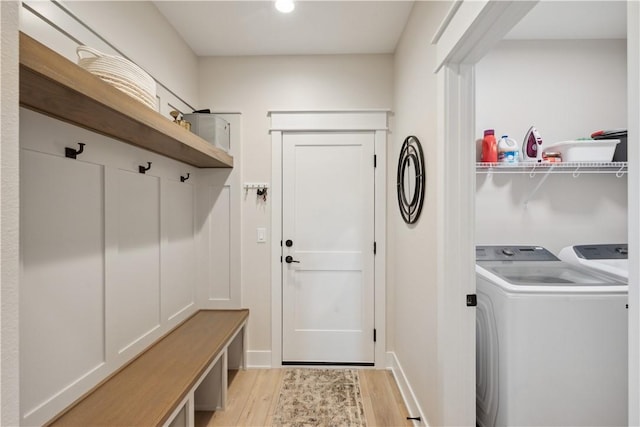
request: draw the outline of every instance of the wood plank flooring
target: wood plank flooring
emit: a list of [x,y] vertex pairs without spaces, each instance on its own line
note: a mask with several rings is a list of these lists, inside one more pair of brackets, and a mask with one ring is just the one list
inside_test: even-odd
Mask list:
[[[228,393],[226,410],[213,412],[196,412],[195,427],[244,426],[271,426],[271,420],[278,401],[279,392],[282,382],[284,369],[249,369],[230,373],[230,385]],[[368,427],[379,426],[412,426],[411,422],[406,420],[407,411],[393,377],[390,371],[382,370],[365,369],[359,371],[361,391],[364,409]]]

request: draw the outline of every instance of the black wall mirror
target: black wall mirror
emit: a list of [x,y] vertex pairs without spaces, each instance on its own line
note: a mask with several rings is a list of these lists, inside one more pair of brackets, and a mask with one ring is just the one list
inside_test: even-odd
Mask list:
[[423,151],[420,143],[417,137],[413,136],[408,136],[404,141],[399,156],[397,174],[397,187],[398,201],[401,214],[404,220],[408,224],[412,224],[416,222],[420,215],[424,201],[425,183],[425,169]]

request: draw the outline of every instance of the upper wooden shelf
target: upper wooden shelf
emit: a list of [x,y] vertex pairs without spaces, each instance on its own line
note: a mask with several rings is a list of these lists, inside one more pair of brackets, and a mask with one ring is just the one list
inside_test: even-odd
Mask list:
[[20,33],[20,104],[25,107],[73,124],[194,166],[204,168],[233,168],[233,157],[191,132],[177,125],[160,114],[108,84],[27,35]]

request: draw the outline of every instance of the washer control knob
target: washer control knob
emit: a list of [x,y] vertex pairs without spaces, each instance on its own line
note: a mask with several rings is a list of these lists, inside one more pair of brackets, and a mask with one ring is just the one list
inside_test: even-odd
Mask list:
[[503,254],[510,257],[514,255],[514,251],[508,248],[504,248],[502,251]]

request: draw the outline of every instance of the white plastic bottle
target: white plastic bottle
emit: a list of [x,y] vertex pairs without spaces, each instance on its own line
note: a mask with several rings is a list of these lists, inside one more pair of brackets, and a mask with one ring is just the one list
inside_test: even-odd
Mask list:
[[503,135],[500,139],[498,143],[498,162],[502,163],[513,164],[517,164],[519,161],[519,150],[518,145],[514,139],[508,137],[508,135]]

